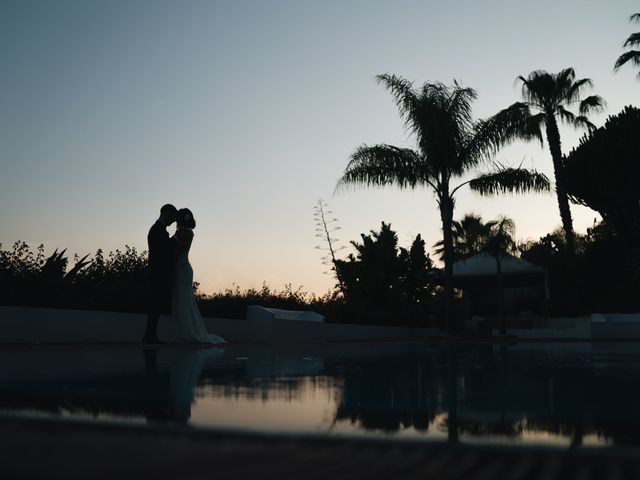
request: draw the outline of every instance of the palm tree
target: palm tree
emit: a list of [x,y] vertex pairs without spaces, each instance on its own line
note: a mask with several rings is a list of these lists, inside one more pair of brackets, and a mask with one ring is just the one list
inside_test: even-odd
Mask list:
[[514,253],[518,250],[515,240],[515,224],[512,219],[502,216],[494,223],[482,249],[495,258],[496,262],[496,275],[499,305],[500,331],[502,335],[506,334],[506,324],[504,310],[504,297],[503,276],[501,258],[506,255]]
[[490,171],[453,186],[452,180],[459,179],[475,167],[489,160],[502,145],[515,138],[535,136],[537,131],[529,135],[522,127],[522,118],[527,118],[522,106],[511,106],[488,119],[474,122],[471,115],[471,103],[478,97],[474,89],[461,87],[456,81],[452,87],[439,83],[426,83],[419,89],[414,89],[413,83],[399,76],[385,74],[376,77],[392,94],[409,131],[416,139],[416,149],[402,148],[386,144],[360,146],[353,154],[336,188],[351,184],[369,186],[395,185],[402,188],[430,187],[436,195],[442,224],[445,268],[445,319],[448,332],[453,332],[451,309],[453,290],[452,280],[453,252],[452,226],[455,194],[464,185],[483,195],[505,192],[543,191],[549,190],[549,182],[546,176],[534,171],[497,165]]
[[[481,252],[487,240],[490,236],[496,221],[483,222],[482,216],[474,214],[467,214],[459,221],[453,221],[452,228],[454,257],[454,261],[465,259]],[[436,254],[443,260],[444,254],[443,241],[441,240],[434,245]]]
[[[585,87],[592,87],[592,82],[590,78],[576,79],[574,68],[567,68],[555,74],[540,70],[531,72],[526,79],[522,75],[516,79],[522,82],[522,91],[523,103],[516,103],[509,108],[521,108],[517,111],[525,112],[522,120],[530,123],[526,136],[531,137],[530,129],[537,130],[541,138],[542,124],[545,126],[547,142],[550,150],[553,162],[557,199],[561,218],[567,242],[567,248],[570,253],[575,253],[575,244],[572,220],[564,176],[564,168],[557,117],[565,123],[576,128],[585,127],[592,131],[595,127],[586,116],[589,112],[603,110],[605,103],[601,96],[593,95],[580,101],[581,94]],[[579,103],[578,117],[567,108]],[[531,109],[538,112],[532,116]]]
[[[618,71],[622,66],[629,62],[631,62],[635,67],[640,67],[640,50],[630,50],[620,55],[617,60],[614,67],[614,71]],[[635,47],[640,46],[640,32],[636,32],[631,34],[627,39],[623,45],[625,47]],[[630,16],[629,21],[640,22],[640,13],[637,13]],[[636,76],[640,80],[640,71]]]

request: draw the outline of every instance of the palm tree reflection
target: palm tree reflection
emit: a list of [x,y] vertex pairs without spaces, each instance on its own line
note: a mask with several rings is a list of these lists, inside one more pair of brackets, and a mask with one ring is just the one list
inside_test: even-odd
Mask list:
[[[41,412],[48,414],[140,419],[156,423],[187,424],[200,399],[215,399],[218,406],[243,399],[248,407],[259,409],[273,400],[301,405],[309,388],[322,393],[333,416],[329,423],[361,431],[438,437],[453,442],[491,438],[512,441],[546,437],[577,447],[594,438],[622,445],[639,445],[640,413],[635,409],[640,400],[640,351],[619,352],[621,347],[578,345],[552,349],[545,345],[513,346],[488,344],[461,346],[390,345],[374,347],[230,347],[223,351],[214,349],[108,350],[88,352],[24,351],[0,352],[0,411]],[[308,423],[308,430],[315,431],[319,425]]]

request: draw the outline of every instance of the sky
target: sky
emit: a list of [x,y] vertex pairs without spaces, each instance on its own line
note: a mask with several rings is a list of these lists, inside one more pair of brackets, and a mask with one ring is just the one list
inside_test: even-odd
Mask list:
[[[390,94],[374,80],[377,74],[394,73],[416,82],[456,80],[478,91],[473,116],[484,118],[521,99],[516,77],[540,68],[552,72],[574,66],[578,78],[591,77],[595,87],[586,94],[600,94],[608,103],[606,112],[590,118],[598,126],[626,105],[638,105],[640,86],[633,66],[614,73],[612,67],[628,34],[640,30],[628,17],[640,9],[632,0],[497,1],[259,0],[208,1],[118,0],[3,0],[0,6],[0,241],[4,249],[17,240],[80,254],[131,246],[146,250],[146,234],[165,202],[192,209],[197,222],[190,260],[202,291],[209,293],[236,285],[246,288],[266,284],[279,289],[286,284],[322,295],[335,284],[321,262],[313,215],[317,200],[325,199],[338,222],[342,256],[352,251],[348,242],[388,221],[405,247],[420,233],[430,247],[440,238],[441,228],[435,199],[429,190],[401,191],[394,188],[350,189],[335,194],[334,187],[354,149],[362,144],[387,143],[409,148],[413,145]],[[515,219],[517,239],[537,239],[561,224],[554,194],[483,198],[462,189],[456,200],[456,219],[473,212],[488,220],[503,214]],[[519,142],[501,151],[494,159],[508,165],[533,167],[552,177],[551,155],[538,145]],[[588,208],[572,206],[576,231],[583,232],[599,216]],[[564,153],[577,144],[583,132],[561,129]]]

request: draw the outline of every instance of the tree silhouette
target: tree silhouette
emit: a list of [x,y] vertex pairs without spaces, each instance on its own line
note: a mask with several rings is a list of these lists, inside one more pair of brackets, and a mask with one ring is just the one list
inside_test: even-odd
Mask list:
[[[557,198],[560,214],[567,242],[567,248],[572,254],[575,250],[575,243],[571,213],[566,188],[566,183],[561,146],[561,142],[557,119],[575,128],[585,127],[591,130],[595,128],[586,116],[589,112],[600,111],[604,108],[605,102],[601,97],[596,95],[590,96],[581,101],[580,98],[584,88],[593,86],[590,78],[576,79],[574,69],[569,67],[555,74],[540,70],[532,71],[527,78],[519,75],[518,80],[522,82],[522,91],[523,103],[515,103],[510,107],[516,111],[525,113],[522,120],[529,123],[526,137],[531,138],[531,129],[539,131],[539,138],[542,138],[541,127],[545,126],[547,142],[551,153],[553,163]],[[577,116],[567,108],[579,103],[579,115]],[[532,115],[530,109],[537,111],[536,115]]]
[[[497,222],[491,221],[484,223],[480,215],[471,214],[467,214],[459,221],[454,221],[452,226],[453,238],[454,261],[462,260],[481,252],[491,233],[493,227]],[[434,245],[436,254],[439,255],[440,259],[444,259],[444,254],[443,241],[441,240]]]
[[502,257],[508,254],[515,253],[517,250],[515,239],[515,224],[513,220],[503,216],[494,222],[486,239],[482,249],[495,258],[496,262],[496,275],[499,304],[500,332],[502,335],[506,334],[506,324],[504,302],[504,292],[502,264]]
[[[618,71],[622,66],[630,62],[636,67],[640,67],[640,50],[629,50],[618,57],[614,66],[614,71]],[[640,32],[635,32],[629,36],[623,45],[625,47],[636,47],[640,46]],[[629,17],[629,21],[636,22],[640,22],[640,13],[635,13]],[[640,73],[639,71],[636,78],[640,79]]]
[[604,125],[581,139],[580,143],[564,160],[567,177],[567,191],[572,201],[597,211],[616,232],[630,244],[637,244],[636,240],[640,235],[640,190],[637,185],[640,174],[640,144],[637,139],[640,128],[640,109],[629,106],[618,114],[609,117]]
[[407,265],[407,270],[404,283],[404,290],[408,301],[414,303],[422,303],[427,301],[434,293],[434,286],[429,275],[433,270],[433,262],[425,250],[425,243],[420,234],[414,239],[408,252]]
[[398,247],[398,241],[397,234],[391,229],[391,225],[383,222],[379,232],[371,230],[369,235],[361,234],[362,244],[352,240],[351,244],[356,250],[356,255],[350,254],[345,261],[337,260],[336,266],[344,283],[345,295],[348,299],[390,308],[398,308],[402,303],[402,278],[404,271],[404,262],[407,256],[406,250],[403,254]]
[[376,311],[390,313],[396,317],[403,312],[408,314],[412,322],[416,319],[414,314],[426,313],[425,309],[420,306],[432,299],[435,292],[435,284],[432,277],[434,272],[433,263],[425,251],[425,241],[417,234],[409,250],[398,246],[398,238],[396,232],[391,229],[391,224],[382,223],[379,231],[371,230],[369,235],[361,234],[361,242],[351,241],[356,252],[348,256],[346,260],[337,260],[336,267],[344,282],[345,297],[352,306],[356,306],[365,312]]
[[377,76],[377,80],[391,92],[405,122],[405,127],[416,140],[416,149],[402,148],[386,144],[360,146],[351,156],[343,175],[338,181],[337,188],[351,184],[369,186],[395,185],[402,188],[430,187],[436,195],[442,224],[445,267],[445,319],[448,332],[454,331],[451,307],[453,292],[452,280],[453,250],[452,228],[455,193],[464,185],[483,195],[505,192],[543,191],[550,189],[548,179],[542,173],[496,165],[490,171],[470,180],[452,186],[452,180],[459,179],[481,164],[488,162],[501,146],[518,137],[529,138],[540,134],[535,131],[528,131],[529,122],[523,122],[529,111],[525,105],[520,104],[505,109],[487,120],[473,121],[470,104],[477,98],[476,90],[461,87],[456,81],[451,87],[440,83],[426,83],[419,89],[413,88],[413,83],[399,76],[385,74]]

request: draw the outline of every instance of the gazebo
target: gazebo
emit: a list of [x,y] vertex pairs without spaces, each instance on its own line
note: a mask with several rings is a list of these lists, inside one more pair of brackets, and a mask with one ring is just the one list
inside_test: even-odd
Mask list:
[[[548,273],[546,268],[508,254],[502,254],[500,258],[500,267],[502,274],[502,283],[506,308],[509,315],[519,315],[525,312],[544,314],[549,300]],[[480,253],[466,259],[453,263],[453,287],[462,290],[467,318],[477,314],[484,315],[495,313],[494,307],[497,306],[498,284],[498,273],[496,257],[487,253]]]

